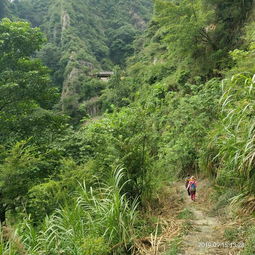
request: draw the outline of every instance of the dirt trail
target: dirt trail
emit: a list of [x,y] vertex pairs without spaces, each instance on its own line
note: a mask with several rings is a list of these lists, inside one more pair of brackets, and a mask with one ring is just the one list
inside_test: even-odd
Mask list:
[[206,199],[200,192],[200,190],[207,191],[207,185],[206,181],[202,181],[199,185],[197,193],[197,198],[195,203],[190,199],[186,193],[185,186],[184,188],[182,183],[179,187],[184,197],[184,207],[191,212],[192,212],[193,216],[191,222],[192,226],[192,230],[188,234],[183,237],[182,249],[183,251],[180,255],[213,255],[230,254],[227,249],[222,246],[224,246],[223,235],[220,221],[219,221],[218,217],[212,217],[208,215],[208,211],[209,207],[205,200]]
[[[231,226],[233,221],[225,217],[227,215],[214,216],[212,213],[213,204],[212,206],[210,197],[213,193],[209,180],[200,180],[198,183],[197,195],[194,203],[188,195],[183,182],[179,182],[162,192],[159,198],[159,205],[154,210],[150,210],[149,218],[153,217],[158,219],[159,224],[161,227],[161,231],[160,235],[157,235],[157,231],[150,236],[145,238],[139,242],[137,247],[139,255],[239,255],[242,248],[238,248],[234,247],[230,248],[231,242],[226,241],[224,237],[224,232],[230,223]],[[155,228],[158,229],[158,223]]]

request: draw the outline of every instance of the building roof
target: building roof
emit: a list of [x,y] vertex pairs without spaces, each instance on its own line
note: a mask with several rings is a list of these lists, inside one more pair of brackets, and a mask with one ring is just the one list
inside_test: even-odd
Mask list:
[[95,74],[97,77],[109,77],[113,75],[115,73],[111,71],[101,71],[103,72],[99,72]]

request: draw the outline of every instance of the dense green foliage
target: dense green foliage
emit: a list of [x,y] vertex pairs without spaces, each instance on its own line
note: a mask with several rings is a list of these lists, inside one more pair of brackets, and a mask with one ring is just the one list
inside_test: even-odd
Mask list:
[[26,138],[32,135],[37,136],[42,136],[45,131],[49,132],[51,129],[55,129],[54,125],[56,125],[59,120],[57,115],[54,116],[49,110],[57,101],[59,97],[56,89],[51,84],[48,69],[42,65],[40,61],[30,57],[38,50],[44,41],[42,34],[38,29],[31,29],[29,24],[21,22],[13,23],[9,19],[4,19],[0,25],[0,69],[1,67],[0,86],[1,94],[0,105],[1,113],[0,118],[1,122],[0,126],[1,130],[1,142],[9,139],[14,136]]
[[[3,222],[5,218],[5,211],[15,207],[22,202],[22,196],[26,194],[31,186],[49,173],[42,167],[38,167],[40,160],[43,160],[41,155],[37,151],[36,145],[44,151],[54,135],[55,136],[59,135],[65,126],[65,117],[52,111],[51,108],[58,99],[58,93],[51,85],[48,69],[42,65],[40,61],[30,57],[38,50],[44,41],[42,34],[38,29],[32,29],[28,23],[22,22],[13,23],[8,19],[3,19],[0,25],[0,65],[1,69],[0,76],[0,88],[1,94],[0,105],[1,111],[0,118],[1,122],[0,127],[1,132],[0,141],[2,145],[1,152],[1,168],[0,173],[1,177],[0,192],[1,196],[0,209],[0,221]],[[30,145],[21,139],[27,139],[31,141]]]
[[209,133],[207,147],[205,153],[201,159],[203,165],[210,175],[216,177],[216,181],[221,185],[229,187],[235,187],[239,195],[237,200],[241,199],[242,203],[246,204],[246,210],[254,211],[254,181],[255,179],[253,161],[254,163],[254,147],[253,143],[254,135],[253,110],[254,77],[254,67],[252,63],[252,57],[254,50],[254,43],[251,43],[247,51],[241,50],[236,50],[230,53],[236,62],[236,66],[230,71],[229,77],[222,82],[222,96],[220,100],[221,112],[219,120],[215,123],[215,127]]
[[28,20],[35,26],[40,26],[45,33],[48,39],[47,43],[38,54],[43,61],[52,71],[53,82],[60,87],[62,91],[60,106],[66,113],[72,117],[74,121],[79,121],[85,114],[94,116],[101,114],[101,102],[98,98],[106,85],[99,82],[98,79],[93,79],[93,74],[102,70],[110,70],[116,65],[125,66],[125,61],[128,56],[132,55],[134,51],[133,44],[134,40],[145,28],[151,12],[151,0],[121,1],[111,0],[106,2],[94,0],[85,1],[75,0],[71,1],[65,0],[28,0],[18,1],[13,2],[13,11],[17,17]]
[[[142,217],[145,210],[158,204],[157,198],[161,188],[180,177],[188,175],[206,175],[214,181],[221,196],[240,206],[248,213],[255,212],[254,125],[254,80],[255,66],[253,62],[254,52],[253,11],[252,1],[190,0],[177,1],[159,0],[154,1],[154,13],[144,34],[140,34],[149,16],[150,1],[99,1],[95,0],[81,1],[24,0],[12,2],[12,12],[21,18],[30,20],[33,26],[40,26],[48,39],[47,43],[39,28],[33,28],[26,22],[12,22],[8,19],[3,19],[0,24],[0,89],[3,95],[0,100],[0,143],[0,221],[7,224],[0,235],[0,254],[50,254],[75,254],[82,255],[131,254],[136,251],[137,240],[149,234],[151,223]],[[98,70],[114,68],[115,63],[114,74],[108,82],[100,81],[91,75]],[[252,254],[254,231],[251,227],[244,254]],[[73,121],[68,124],[63,112],[71,116]],[[52,78],[49,70],[41,61],[52,70]],[[61,99],[57,87],[62,91]]]

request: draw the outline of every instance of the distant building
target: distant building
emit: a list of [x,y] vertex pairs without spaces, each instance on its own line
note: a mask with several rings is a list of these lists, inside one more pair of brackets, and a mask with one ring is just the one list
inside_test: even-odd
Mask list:
[[113,74],[114,76],[114,72],[110,71],[101,71],[103,72],[99,72],[95,74],[95,77],[99,78],[99,79],[104,81],[108,81]]

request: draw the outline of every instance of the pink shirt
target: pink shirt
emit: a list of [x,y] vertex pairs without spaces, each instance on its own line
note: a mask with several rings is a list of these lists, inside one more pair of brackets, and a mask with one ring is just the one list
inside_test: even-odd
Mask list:
[[197,188],[197,182],[194,180],[190,180],[188,184],[187,189],[192,185],[190,184],[193,184],[194,183]]

